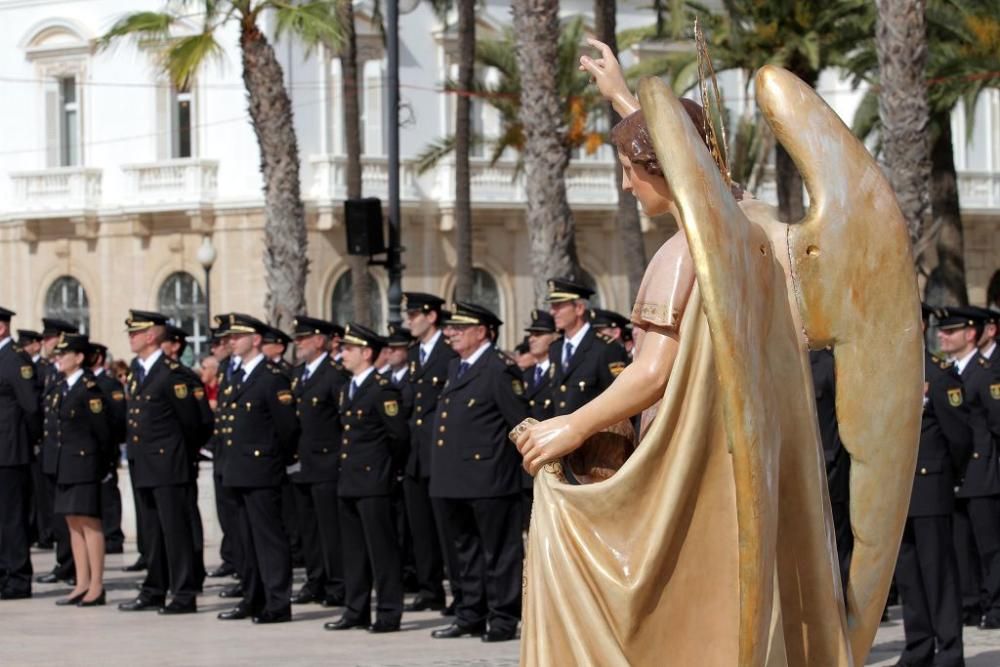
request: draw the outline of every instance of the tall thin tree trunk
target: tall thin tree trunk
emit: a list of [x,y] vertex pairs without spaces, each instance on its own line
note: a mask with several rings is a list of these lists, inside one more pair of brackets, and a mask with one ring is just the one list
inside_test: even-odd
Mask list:
[[926,84],[927,39],[924,0],[877,0],[876,43],[880,74],[879,110],[884,160],[890,182],[895,191],[913,243],[918,241],[928,207],[927,189],[931,170],[929,156],[929,107]]
[[936,113],[932,125],[930,195],[934,232],[936,236],[937,265],[930,273],[926,287],[925,299],[936,305],[968,305],[964,257],[963,231],[953,150],[950,113]]
[[779,217],[782,221],[791,222],[800,220],[804,215],[805,207],[804,203],[803,180],[791,157],[781,144],[776,142],[775,147],[775,175]]
[[295,315],[303,311],[305,306],[304,294],[308,270],[306,229],[303,203],[300,195],[299,158],[291,102],[284,85],[282,69],[269,42],[250,17],[241,22],[240,41],[244,84],[248,94],[248,105],[254,131],[259,145],[265,197],[265,242],[264,261],[267,289],[264,306],[270,322],[277,327],[290,332]]
[[[471,113],[471,98],[463,93],[456,96],[455,158],[455,213],[456,269],[456,299],[471,300],[473,286],[471,196],[470,173]],[[475,35],[475,0],[458,0],[458,83],[460,91],[471,91],[474,81]]]
[[[348,198],[358,198],[362,196],[362,180],[359,96],[360,92],[358,72],[356,31],[352,0],[341,0],[338,6],[345,38],[341,47],[342,91],[344,113],[346,160],[346,193]],[[352,303],[355,321],[364,326],[372,326],[370,315],[370,305],[374,286],[368,270],[368,261],[365,257],[350,255],[348,261],[352,278]]]
[[560,99],[557,85],[558,39],[560,33],[558,0],[512,0],[513,21],[518,46],[516,55],[521,76],[519,119],[523,125],[525,141],[523,154],[527,200],[527,219],[535,297],[539,306],[545,301],[547,278],[555,276],[579,277],[574,224],[566,193],[565,174],[570,158],[562,140],[565,131],[564,100]]
[[[646,258],[644,243],[636,200],[631,194],[622,191],[622,171],[616,167],[615,178],[618,197],[616,215],[616,227],[621,244],[629,290],[629,306],[634,300],[645,270]],[[597,39],[607,44],[616,55],[618,51],[616,31],[616,0],[594,0],[595,30]],[[614,126],[620,119],[610,103],[606,103],[605,109],[609,122],[609,128]]]

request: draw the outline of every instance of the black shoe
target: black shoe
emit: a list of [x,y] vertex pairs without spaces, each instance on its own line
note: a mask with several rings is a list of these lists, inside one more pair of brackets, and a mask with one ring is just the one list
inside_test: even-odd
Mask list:
[[464,636],[478,636],[483,634],[486,630],[485,623],[468,626],[461,625],[456,622],[446,627],[432,631],[431,636],[434,638],[456,638]]
[[236,573],[235,568],[230,564],[224,563],[217,568],[208,572],[206,576],[212,578],[228,577]]
[[132,564],[123,567],[121,571],[128,572],[138,572],[147,570],[147,565],[145,561],[141,558]]
[[61,598],[55,602],[56,606],[75,606],[85,597],[87,590],[80,593],[71,597]]
[[345,606],[345,601],[343,597],[327,597],[320,601],[321,606],[328,608],[341,607]]
[[985,615],[982,619],[978,628],[990,630],[996,629],[1000,629],[1000,618],[994,617],[996,616]]
[[79,607],[86,607],[105,606],[106,602],[106,591],[102,590],[101,594],[95,599],[90,601],[86,601],[81,598],[77,605]]
[[500,630],[494,630],[492,628],[482,635],[480,639],[484,642],[488,643],[508,641],[512,640],[516,638],[516,630],[508,630],[504,631]]
[[159,615],[170,615],[193,614],[197,612],[197,607],[196,603],[193,599],[188,603],[180,603],[175,600],[157,610]]
[[328,622],[324,624],[324,629],[329,630],[345,630],[353,628],[364,628],[369,626],[371,622],[358,619],[354,619],[343,616],[339,619],[332,622]]
[[378,620],[368,628],[368,632],[375,634],[397,632],[400,630],[400,621],[391,622]]
[[291,609],[287,608],[281,612],[276,613],[265,611],[262,612],[258,615],[253,616],[252,621],[255,624],[270,624],[291,622],[292,618]]
[[28,591],[0,591],[0,600],[13,600],[28,599],[32,597],[32,593],[29,589]]
[[251,612],[248,606],[241,604],[227,611],[221,612],[216,617],[221,620],[243,620],[251,617]]
[[318,601],[318,597],[311,591],[304,588],[291,598],[291,604],[310,604]]
[[145,598],[140,595],[135,600],[119,604],[117,608],[121,611],[131,612],[136,611],[146,611],[157,610],[164,605],[164,599],[151,599]]
[[456,615],[456,604],[453,600],[453,602],[443,608],[440,612],[442,616],[448,617],[452,617]]
[[983,617],[980,613],[966,611],[963,615],[963,625],[967,627],[978,627],[983,621]]
[[244,590],[241,584],[237,584],[232,586],[225,588],[219,592],[219,598],[240,598],[244,597]]
[[443,610],[445,607],[445,601],[441,598],[435,598],[425,597],[418,595],[411,603],[405,606],[405,611],[414,612],[428,610]]
[[35,578],[35,583],[46,584],[53,584],[58,583],[60,579],[55,572],[48,572],[48,573],[40,575]]

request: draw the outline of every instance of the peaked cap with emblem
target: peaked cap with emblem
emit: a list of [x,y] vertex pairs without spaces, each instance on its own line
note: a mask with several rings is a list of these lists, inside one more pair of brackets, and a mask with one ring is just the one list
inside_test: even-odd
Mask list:
[[101,356],[105,359],[107,356],[108,348],[103,344],[91,341],[90,344],[90,349],[88,353],[91,357]]
[[60,339],[55,348],[57,354],[68,352],[75,352],[87,354],[91,348],[88,336],[83,334],[64,333],[60,335]]
[[388,328],[389,330],[389,335],[387,339],[389,347],[408,347],[415,341],[410,330],[400,325],[390,324]]
[[528,327],[525,328],[525,331],[533,333],[555,333],[556,329],[553,316],[548,312],[536,309],[531,311],[531,321]]
[[270,327],[260,320],[249,315],[241,313],[229,313],[226,317],[225,322],[221,324],[224,334],[259,334],[263,336]]
[[65,320],[54,318],[42,318],[43,328],[42,333],[43,337],[57,337],[64,333],[71,334],[75,334],[79,333],[79,328],[75,325]]
[[922,302],[921,305],[922,320],[928,321],[932,315],[935,319],[940,320],[945,317],[945,309],[941,307],[932,306]]
[[343,344],[364,347],[385,347],[388,342],[386,338],[378,334],[372,330],[359,324],[351,322],[347,325],[343,339]]
[[418,311],[426,313],[432,311],[436,311],[440,312],[444,305],[445,300],[437,296],[431,294],[419,292],[404,292],[402,307],[404,311]]
[[548,280],[547,286],[548,290],[547,301],[551,303],[561,303],[581,299],[586,300],[591,298],[595,294],[594,290],[583,285],[564,278],[552,278]]
[[186,343],[189,334],[182,328],[172,324],[166,324],[166,330],[167,340],[171,341],[171,342]]
[[4,307],[0,306],[0,322],[10,322],[11,320],[16,314],[15,312],[11,310]]
[[262,335],[262,342],[280,344],[287,347],[291,343],[292,339],[289,335],[277,328],[272,326],[268,326],[266,331]]
[[472,303],[455,301],[450,316],[443,322],[447,325],[457,326],[482,325],[492,328],[499,328],[503,323],[498,316],[488,309],[480,305]]
[[595,308],[590,310],[590,322],[594,328],[604,328],[615,327],[623,329],[630,323],[630,320],[624,316],[616,312],[604,309]]
[[146,330],[154,326],[166,326],[169,318],[164,314],[152,311],[146,311],[131,309],[130,315],[125,321],[127,331],[130,333]]
[[972,307],[963,307],[955,306],[943,308],[942,316],[938,316],[938,328],[941,330],[953,330],[976,326],[981,324],[987,320],[983,313],[983,309]]
[[968,308],[978,314],[981,321],[988,323],[997,324],[997,318],[1000,313],[987,308],[972,306]]
[[297,315],[293,322],[293,336],[296,338],[315,335],[333,336],[337,327],[328,321],[303,315]]
[[[40,342],[43,338],[41,333],[33,330],[21,329],[17,329],[18,343],[24,345],[22,344],[33,342]],[[0,321],[2,321],[1,317]]]

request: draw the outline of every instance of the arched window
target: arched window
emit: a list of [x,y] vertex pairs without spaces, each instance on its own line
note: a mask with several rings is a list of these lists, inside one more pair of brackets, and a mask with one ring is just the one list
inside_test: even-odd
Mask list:
[[190,367],[199,358],[203,351],[207,351],[208,316],[205,306],[204,293],[197,280],[191,274],[184,272],[175,272],[166,278],[159,290],[158,299],[158,310],[170,318],[173,324],[182,328],[189,334],[187,347],[181,361]]
[[[473,277],[471,302],[484,307],[497,315],[501,320],[505,319],[502,310],[502,306],[499,288],[496,279],[486,270],[479,268],[473,268]],[[454,301],[455,296],[453,287],[451,300]]]
[[580,282],[585,286],[594,290],[594,295],[588,300],[590,307],[602,308],[602,301],[598,284],[592,275],[581,267],[580,272]]
[[[353,288],[353,273],[349,270],[342,273],[335,283],[331,299],[332,320],[342,326],[354,320],[355,316],[352,298]],[[384,332],[387,318],[386,299],[377,281],[372,280],[374,293],[369,301],[369,314],[373,329],[377,332]]]
[[90,330],[89,323],[89,301],[86,293],[79,281],[70,276],[61,276],[50,286],[46,295],[45,306],[45,316],[65,320],[78,326],[80,333],[88,334]]

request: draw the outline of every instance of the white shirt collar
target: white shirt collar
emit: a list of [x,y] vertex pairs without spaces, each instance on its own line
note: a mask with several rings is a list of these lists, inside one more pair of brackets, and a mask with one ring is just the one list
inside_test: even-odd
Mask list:
[[147,376],[156,362],[162,355],[162,350],[156,349],[150,356],[145,359],[140,359],[139,362],[142,366]]
[[[38,362],[41,358],[41,354],[39,353],[32,356],[32,362],[37,364]],[[4,344],[0,343],[0,349],[2,349],[3,345]]]
[[970,353],[961,359],[955,358],[954,362],[960,375],[965,369],[968,365],[975,357],[978,351],[977,349],[973,349]]
[[96,367],[98,368],[92,370],[92,372],[95,377],[99,376],[105,372],[105,371],[104,367]]
[[994,340],[989,347],[985,350],[981,352],[981,355],[988,360],[992,360],[993,355],[996,349],[997,345],[996,341]]
[[574,353],[578,349],[581,342],[586,333],[590,330],[591,326],[587,321],[573,337],[565,340],[565,342],[572,344],[572,349]]
[[308,373],[310,377],[315,374],[316,371],[320,364],[327,358],[328,354],[327,352],[324,352],[314,360],[306,364],[306,368]]
[[408,370],[408,366],[404,366],[398,370],[392,372],[392,377],[395,382],[399,382],[406,374]]
[[1,340],[0,341],[0,350],[2,350],[6,345],[10,344],[12,340],[10,336],[8,336]]
[[385,365],[379,368],[378,370],[379,374],[386,375],[390,374],[392,372],[391,365],[389,364],[385,364]]
[[461,361],[468,364],[470,366],[475,364],[478,360],[492,345],[489,341],[485,341],[471,356],[466,359],[462,359]]
[[540,368],[544,374],[547,371],[550,365],[550,361],[548,356],[541,361],[536,363],[536,368]]
[[367,369],[356,375],[354,377],[352,380],[356,388],[361,388],[360,387],[373,372],[375,372],[375,368],[373,366],[369,366]]
[[244,381],[248,378],[253,370],[261,363],[265,361],[265,356],[263,353],[259,353],[256,357],[242,366],[242,370],[244,374]]
[[420,347],[424,354],[425,359],[429,357],[433,349],[442,335],[442,331],[438,329],[428,342],[421,342]]
[[84,372],[82,368],[80,368],[71,375],[65,379],[66,384],[67,382],[67,387],[71,389],[74,385],[82,376]]

